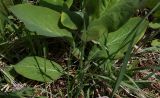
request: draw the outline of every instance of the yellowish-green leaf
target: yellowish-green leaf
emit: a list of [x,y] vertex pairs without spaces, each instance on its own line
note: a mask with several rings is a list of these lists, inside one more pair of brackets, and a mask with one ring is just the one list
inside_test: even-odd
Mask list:
[[14,70],[15,68],[16,72],[25,77],[30,79],[39,81],[44,82],[49,82],[59,79],[62,74],[63,69],[62,68],[60,65],[55,62],[48,60],[44,58],[39,57],[35,56],[37,57],[27,57],[25,58],[21,61],[15,65],[14,66]]
[[39,35],[41,35],[51,37],[67,37],[72,38],[72,36],[70,32],[65,29],[61,29],[58,25],[58,24],[60,17],[60,13],[57,12],[48,8],[37,6],[32,5],[28,4],[19,4],[21,5],[17,5],[10,8],[10,9],[13,13],[15,15],[23,22],[24,22],[25,26],[31,31],[35,32]]
[[62,25],[70,29],[71,29],[75,30],[79,28],[79,30],[82,26],[83,21],[80,15],[75,12],[67,11],[65,11],[61,13],[61,21]]
[[73,30],[77,29],[77,27],[73,22],[71,19],[71,18],[67,13],[63,12],[61,14],[61,23],[66,27],[71,29],[75,29]]
[[152,41],[151,44],[153,46],[160,46],[160,39],[156,39]]
[[160,27],[160,23],[155,23],[151,22],[150,24],[149,22],[149,26],[154,29],[159,29]]

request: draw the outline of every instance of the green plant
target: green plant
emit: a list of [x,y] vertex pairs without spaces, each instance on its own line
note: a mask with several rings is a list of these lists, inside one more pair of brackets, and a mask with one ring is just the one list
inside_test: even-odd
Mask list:
[[[117,96],[116,92],[120,86],[124,91],[126,87],[138,96],[144,96],[143,94],[139,94],[136,92],[141,92],[141,90],[137,83],[130,76],[126,74],[129,70],[127,68],[128,63],[132,53],[133,48],[141,39],[144,35],[147,29],[148,25],[153,28],[159,28],[159,26],[155,26],[146,19],[148,16],[142,18],[138,16],[134,15],[137,9],[141,9],[143,5],[145,1],[147,8],[150,1],[136,0],[84,0],[80,1],[72,0],[39,0],[39,5],[27,3],[24,2],[10,7],[7,11],[4,10],[0,11],[0,19],[1,25],[0,23],[1,32],[8,31],[13,32],[14,37],[10,39],[6,38],[6,34],[1,34],[0,38],[2,38],[0,41],[2,40],[0,50],[5,51],[0,54],[8,60],[12,62],[12,58],[10,58],[5,49],[10,46],[8,50],[10,52],[14,49],[13,46],[17,46],[23,44],[22,47],[19,46],[18,50],[22,48],[28,48],[31,53],[27,52],[25,56],[18,56],[19,63],[12,65],[17,73],[29,79],[47,83],[53,82],[60,78],[62,75],[67,77],[66,80],[68,80],[67,85],[67,97],[71,97],[88,96],[88,98],[93,95],[96,88],[96,93],[98,93],[97,88],[102,85],[97,84],[102,81],[105,88],[113,89],[109,91],[111,97]],[[54,38],[59,39],[63,42],[67,42],[69,49],[66,66],[62,68],[60,64],[54,62],[49,60],[48,59],[49,42],[45,40],[50,38]],[[78,62],[75,73],[70,73],[70,70],[73,70],[74,60]],[[122,61],[121,65],[116,63],[117,60]],[[9,29],[10,30],[6,29],[8,25],[11,26]],[[5,24],[5,19],[10,24]],[[12,43],[4,43],[9,40]],[[156,9],[156,8],[151,11],[149,15]],[[152,8],[156,5],[152,4],[154,5],[149,8]],[[9,12],[8,15],[3,13]],[[76,5],[77,1],[79,5]],[[12,18],[8,18],[9,15]],[[18,22],[16,21],[18,18]],[[98,94],[100,98],[100,94]]]

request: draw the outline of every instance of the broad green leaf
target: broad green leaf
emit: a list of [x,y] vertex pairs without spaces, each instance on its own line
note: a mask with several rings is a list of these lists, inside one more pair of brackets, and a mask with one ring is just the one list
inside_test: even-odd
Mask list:
[[80,15],[74,12],[69,11],[65,11],[61,13],[61,21],[62,25],[70,29],[71,29],[75,30],[79,28],[79,30],[82,26],[80,25],[82,25],[82,21],[83,21]]
[[160,39],[156,39],[152,41],[151,44],[153,46],[160,46]]
[[14,66],[14,70],[15,68],[16,72],[25,77],[30,79],[39,81],[44,82],[50,82],[58,79],[62,75],[62,71],[63,71],[60,65],[52,61],[39,57],[35,56],[37,57],[27,57],[25,58],[21,61],[15,65]]
[[25,26],[31,31],[33,31],[37,33],[39,35],[41,35],[51,37],[67,37],[72,38],[72,36],[70,32],[64,29],[61,29],[58,25],[59,20],[60,16],[60,13],[57,12],[48,8],[37,6],[32,5],[28,4],[19,4],[21,5],[17,5],[10,8],[10,9],[13,13],[15,15],[23,22],[24,22]]
[[128,44],[132,38],[135,33],[137,32],[138,34],[135,39],[134,44],[137,43],[144,34],[146,29],[148,25],[148,22],[146,21],[141,24],[141,25],[136,28],[137,31],[135,32],[131,32],[134,28],[135,30],[136,25],[138,25],[138,24],[141,20],[141,18],[135,17],[137,18],[132,18],[124,25],[119,29],[117,31],[109,33],[107,36],[107,34],[102,36],[101,37],[98,42],[101,48],[100,48],[96,46],[94,46],[90,53],[89,59],[90,57],[90,59],[94,56],[101,58],[106,58],[111,57],[109,58],[116,56],[116,58],[123,57],[123,53],[126,52],[128,45]]
[[105,13],[98,18],[92,21],[90,21],[90,23],[88,27],[86,35],[85,33],[83,33],[82,38],[85,42],[85,40],[89,41],[91,40],[95,40],[99,39],[100,36],[104,34],[103,33],[113,32],[114,31],[121,27],[124,23],[128,21],[128,20],[133,14],[135,10],[136,9],[139,2],[139,0],[121,0],[121,3],[120,1],[114,4],[114,6],[113,6],[109,9],[106,8],[104,11]]
[[[127,50],[128,44],[132,38],[134,34],[134,33],[138,33],[138,36],[137,34],[134,42],[135,45],[141,38],[142,38],[148,26],[148,21],[146,21],[141,24],[136,28],[134,27],[137,27],[135,26],[139,24],[138,23],[143,19],[139,18],[131,18],[123,27],[116,31],[108,34],[108,43],[106,45],[108,48],[108,52],[109,50],[110,54],[114,54],[115,52],[119,51],[120,55],[122,52],[122,54]],[[130,32],[135,28],[136,29],[136,32]],[[117,48],[118,46],[118,50]],[[104,44],[104,41],[103,42]]]

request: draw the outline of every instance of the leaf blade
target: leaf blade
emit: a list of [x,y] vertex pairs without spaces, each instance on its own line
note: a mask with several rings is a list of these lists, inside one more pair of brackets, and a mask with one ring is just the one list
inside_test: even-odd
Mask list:
[[21,75],[27,78],[38,81],[45,82],[50,82],[50,81],[58,79],[62,74],[62,70],[63,71],[60,65],[52,61],[50,61],[46,59],[39,57],[35,56],[37,57],[27,57],[25,58],[21,61],[15,65],[14,66],[15,71]]
[[138,0],[119,0],[121,1],[117,1],[113,6],[111,6],[108,10],[107,7],[104,9],[103,14],[104,15],[102,15],[98,18],[92,21],[91,22],[89,26],[88,25],[87,34],[83,33],[82,38],[85,41],[96,40],[100,38],[100,36],[104,34],[105,33],[113,32],[120,28],[123,24],[128,21],[128,19],[132,16],[135,11],[136,7],[137,9],[140,1]]
[[[125,24],[119,29],[117,31],[109,33],[109,34],[106,33],[105,35],[101,36],[101,38],[97,41],[101,47],[101,49],[96,46],[94,46],[90,53],[89,58],[92,58],[93,57],[92,54],[96,56],[94,57],[102,58],[106,58],[110,57],[119,58],[123,57],[123,53],[126,52],[128,44],[135,32],[129,32],[134,29],[134,28],[141,19],[142,18],[136,17],[134,18],[132,18]],[[146,29],[148,25],[148,21],[146,21],[138,28],[142,28],[137,31],[139,35],[140,36],[137,36],[134,42],[135,45],[138,42],[145,32]]]
[[32,5],[28,4],[18,4],[20,5],[12,6],[10,9],[14,15],[15,14],[23,23],[24,21],[25,26],[31,31],[35,32],[39,35],[41,35],[51,37],[65,37],[72,38],[72,36],[70,32],[64,29],[61,29],[58,25],[59,20],[60,16],[60,14],[59,13],[48,8],[37,6]]

